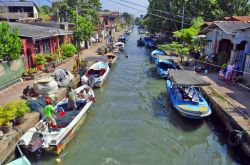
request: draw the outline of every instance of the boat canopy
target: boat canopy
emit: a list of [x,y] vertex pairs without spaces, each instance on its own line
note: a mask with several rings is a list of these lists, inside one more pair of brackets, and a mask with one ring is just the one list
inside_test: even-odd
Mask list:
[[186,71],[174,70],[170,70],[169,73],[170,78],[174,84],[176,84],[180,86],[203,86],[210,85],[209,83],[204,80],[203,79],[202,77],[195,72],[193,71]]
[[85,61],[104,61],[108,60],[108,57],[106,56],[89,56],[85,58]]
[[160,61],[170,60],[174,60],[179,59],[175,56],[167,56],[157,55],[157,57],[159,60]]

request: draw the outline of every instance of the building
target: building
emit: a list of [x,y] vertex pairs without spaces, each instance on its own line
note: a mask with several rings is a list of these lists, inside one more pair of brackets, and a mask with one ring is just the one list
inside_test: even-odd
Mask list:
[[60,49],[60,45],[64,43],[68,43],[72,42],[72,36],[73,32],[56,28],[46,27],[40,26],[21,23],[11,22],[9,22],[10,27],[13,28],[17,29],[19,31],[19,35],[22,40],[22,44],[23,48],[22,53],[24,55],[25,63],[26,68],[34,67],[35,63],[35,55],[39,53],[49,54],[48,53],[54,54],[59,47]]
[[14,22],[14,21],[31,20],[36,20],[40,17],[38,15],[39,9],[38,7],[34,2],[30,1],[23,1],[25,2],[17,1],[1,1],[0,4],[0,20],[6,20]]
[[242,69],[243,71],[247,53],[250,53],[250,21],[250,17],[245,17],[236,16],[232,17],[225,17],[224,20],[220,21],[209,22],[203,25],[200,34],[205,34],[207,39],[207,42],[205,48],[205,55],[212,56],[210,55],[215,55],[217,58],[219,63],[218,64],[220,65],[224,63],[228,63],[228,62],[236,64],[240,67],[241,71]]
[[100,24],[102,25],[100,25],[103,29],[103,34],[102,34],[104,38],[105,38],[110,35],[113,35],[114,32],[118,31],[119,16],[119,12],[107,11],[103,11],[101,12],[100,13]]

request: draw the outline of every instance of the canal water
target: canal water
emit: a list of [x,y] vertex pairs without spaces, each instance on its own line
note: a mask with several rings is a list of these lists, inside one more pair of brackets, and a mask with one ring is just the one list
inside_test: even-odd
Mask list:
[[109,77],[102,88],[95,90],[96,98],[97,101],[93,108],[89,111],[87,120],[73,139],[60,156],[43,156],[40,161],[34,164],[48,165],[57,164],[55,159],[60,157],[62,165],[131,165],[154,165],[152,164],[161,165],[184,165],[201,164],[203,165],[238,164],[237,159],[233,157],[231,151],[226,144],[226,140],[220,137],[221,131],[214,126],[213,118],[209,118],[202,121],[190,121],[180,116],[173,108],[168,100],[164,81],[158,78],[153,64],[151,64],[148,57],[149,51],[144,48],[138,48],[136,42],[139,37],[136,29],[130,36],[130,38],[125,48],[128,54],[128,58],[121,54],[118,63],[113,66]]

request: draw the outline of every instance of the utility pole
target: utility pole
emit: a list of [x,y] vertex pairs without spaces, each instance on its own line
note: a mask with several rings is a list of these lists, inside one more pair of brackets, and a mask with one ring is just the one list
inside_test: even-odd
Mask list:
[[182,18],[182,31],[184,27],[184,20],[185,10],[185,6],[183,5]]

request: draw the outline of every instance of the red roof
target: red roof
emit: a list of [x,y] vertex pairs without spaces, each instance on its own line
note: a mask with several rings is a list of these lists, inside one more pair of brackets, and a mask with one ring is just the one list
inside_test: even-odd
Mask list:
[[223,17],[223,19],[221,20],[228,21],[240,21],[245,22],[250,21],[250,16],[232,16],[230,17]]

